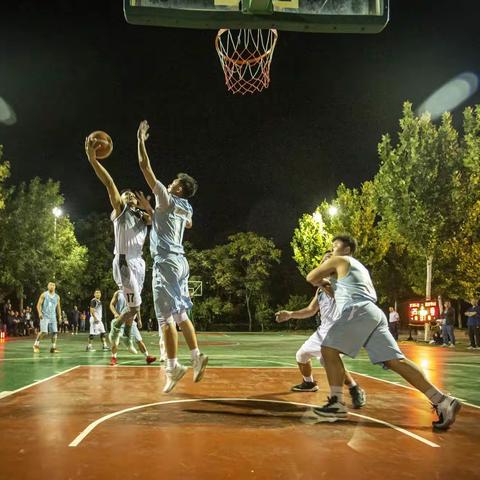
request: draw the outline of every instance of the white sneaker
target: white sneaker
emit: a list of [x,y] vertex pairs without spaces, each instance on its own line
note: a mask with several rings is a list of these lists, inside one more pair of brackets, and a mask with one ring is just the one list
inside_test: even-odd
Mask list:
[[455,418],[457,414],[460,410],[462,405],[460,401],[453,397],[449,396],[445,396],[444,400],[437,405],[434,405],[433,407],[439,417],[438,421],[432,422],[433,428],[439,430],[447,430],[455,422]]
[[174,388],[178,381],[182,379],[186,372],[187,372],[188,368],[178,363],[173,369],[167,368],[166,373],[167,380],[163,390],[164,393],[168,393]]
[[429,344],[435,344],[435,340],[431,340],[430,339]]
[[450,348],[455,348],[455,345],[454,344],[450,344],[449,347]]
[[202,353],[199,356],[193,359],[192,364],[194,373],[193,378],[194,382],[199,382],[203,378],[204,372],[207,366],[208,362],[208,356],[207,356]]
[[448,347],[448,345],[446,344],[442,344],[442,347]]
[[91,345],[87,345],[86,350],[88,352],[95,352],[95,348],[94,350],[93,348]]
[[467,347],[468,350],[476,349],[476,347],[474,347],[470,345],[470,346]]

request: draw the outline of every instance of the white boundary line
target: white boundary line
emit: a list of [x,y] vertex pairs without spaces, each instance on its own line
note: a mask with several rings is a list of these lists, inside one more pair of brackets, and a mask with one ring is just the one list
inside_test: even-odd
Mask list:
[[74,370],[80,367],[78,365],[61,372],[53,375],[25,386],[15,390],[6,392],[0,392],[0,400],[24,390],[29,388],[40,384]]
[[[312,408],[317,405],[295,402],[277,400],[261,399],[238,397],[240,398],[217,398],[189,399],[173,400],[140,405],[121,410],[104,416],[91,423],[67,446],[72,447],[77,447],[97,426],[106,421],[117,416],[130,412],[154,406],[170,404],[202,402],[217,402],[221,401],[226,402],[243,401],[269,403],[275,403],[302,406]],[[370,421],[384,425],[425,444],[434,448],[439,448],[439,445],[409,431],[384,421],[375,418],[349,412],[350,415],[369,420]]]
[[[354,371],[349,369],[348,371],[357,375],[363,376],[371,379],[383,382],[388,383],[395,386],[411,390],[417,392],[418,390],[412,387],[408,386],[398,383],[383,379],[375,377],[365,374]],[[466,405],[480,410],[480,406],[467,402],[464,401],[460,399],[464,405]]]

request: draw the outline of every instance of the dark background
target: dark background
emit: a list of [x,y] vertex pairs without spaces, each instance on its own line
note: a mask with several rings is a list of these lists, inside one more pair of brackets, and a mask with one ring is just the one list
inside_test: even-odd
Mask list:
[[[193,200],[195,228],[185,236],[198,247],[210,247],[225,240],[228,234],[249,229],[272,238],[291,255],[287,247],[300,214],[313,211],[322,199],[331,199],[340,181],[352,187],[373,176],[378,168],[376,146],[383,133],[396,131],[404,99],[410,99],[417,107],[428,95],[458,73],[477,70],[479,61],[478,8],[472,0],[446,1],[392,0],[390,21],[383,33],[375,35],[335,35],[282,32],[274,55],[270,88],[259,95],[245,97],[228,94],[224,85],[223,76],[213,44],[215,31],[168,29],[128,25],[123,18],[122,1],[51,1],[17,0],[0,6],[0,94],[15,110],[19,121],[11,127],[0,125],[0,144],[4,144],[4,159],[11,161],[13,183],[36,176],[61,180],[66,212],[75,220],[93,211],[109,212],[108,197],[84,156],[83,143],[86,135],[97,128],[109,132],[114,140],[114,153],[105,163],[120,188],[147,189],[136,163],[136,132],[139,121],[147,118],[152,128],[148,146],[155,173],[167,184],[177,172],[185,171],[197,178],[201,188]],[[478,94],[468,100],[469,105],[479,101]],[[458,124],[461,107],[454,113]]]

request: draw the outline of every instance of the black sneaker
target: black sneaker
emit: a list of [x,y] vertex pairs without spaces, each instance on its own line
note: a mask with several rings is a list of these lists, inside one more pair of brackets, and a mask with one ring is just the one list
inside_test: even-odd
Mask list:
[[304,380],[301,384],[293,386],[291,389],[291,391],[311,392],[315,392],[318,391],[318,387],[316,382],[309,382]]
[[438,405],[432,405],[433,409],[434,409],[438,416],[438,420],[432,422],[432,426],[434,430],[448,430],[451,425],[455,422],[456,415],[460,410],[462,405],[460,401],[450,396],[446,396]]
[[354,387],[349,388],[349,392],[352,400],[353,408],[358,409],[362,407],[366,404],[366,393],[359,385],[355,385]]
[[340,419],[343,418],[347,418],[348,410],[343,402],[339,402],[336,396],[331,396],[333,397],[328,397],[328,402],[324,405],[322,407],[314,408],[313,411],[316,415],[323,417],[327,417]]

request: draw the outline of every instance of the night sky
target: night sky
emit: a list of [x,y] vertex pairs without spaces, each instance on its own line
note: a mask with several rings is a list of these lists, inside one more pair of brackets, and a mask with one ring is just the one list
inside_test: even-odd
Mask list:
[[[74,221],[92,211],[110,212],[108,197],[84,155],[84,136],[96,129],[106,130],[114,139],[114,153],[105,163],[120,188],[148,189],[137,165],[136,132],[139,121],[146,118],[152,127],[147,145],[156,175],[166,183],[182,170],[196,177],[201,188],[194,200],[194,229],[186,235],[198,247],[209,247],[224,240],[228,234],[249,229],[273,238],[280,246],[287,246],[300,214],[312,211],[323,198],[331,199],[340,181],[352,187],[373,176],[379,166],[375,148],[382,134],[396,131],[403,101],[409,98],[417,107],[429,94],[458,73],[478,70],[480,59],[478,7],[470,0],[444,1],[392,0],[391,19],[383,33],[375,35],[335,35],[282,32],[274,55],[270,89],[251,97],[234,96],[226,91],[218,58],[213,45],[215,31],[129,26],[124,19],[121,1],[60,0],[54,1],[18,0],[2,4],[0,16],[0,94],[14,109],[19,120],[12,126],[0,125],[0,144],[4,144],[4,158],[11,162],[13,183],[37,176],[61,180],[66,210]],[[467,104],[480,103],[478,94],[470,98]],[[459,120],[461,107],[454,113]]]

